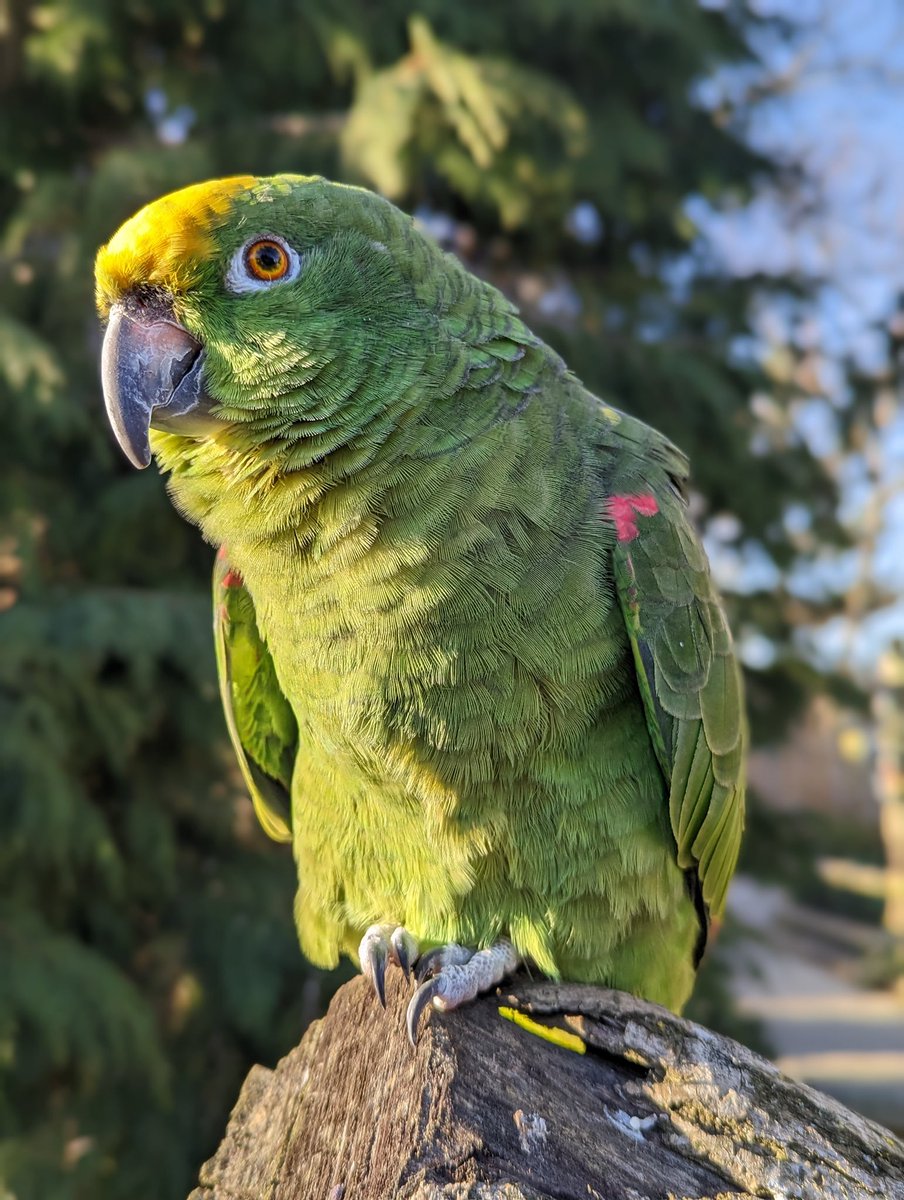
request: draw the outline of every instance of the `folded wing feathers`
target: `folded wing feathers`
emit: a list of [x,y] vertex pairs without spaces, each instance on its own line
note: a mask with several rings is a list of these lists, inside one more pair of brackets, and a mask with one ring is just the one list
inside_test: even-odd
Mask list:
[[[698,869],[706,905],[714,914],[721,911],[736,860],[743,826],[743,762],[745,731],[740,678],[727,623],[712,585],[704,549],[687,516],[684,494],[688,466],[684,456],[658,435],[628,417],[615,426],[623,446],[643,457],[628,467],[626,486],[620,481],[618,491],[635,492],[653,488],[659,512],[639,525],[638,537],[616,548],[616,580],[622,592],[623,611],[632,613],[627,627],[636,645],[635,659],[643,663],[641,686],[650,726],[656,725],[663,735],[653,742],[673,746],[669,788],[669,808],[680,867]],[[630,581],[630,603],[626,602],[626,581]]]

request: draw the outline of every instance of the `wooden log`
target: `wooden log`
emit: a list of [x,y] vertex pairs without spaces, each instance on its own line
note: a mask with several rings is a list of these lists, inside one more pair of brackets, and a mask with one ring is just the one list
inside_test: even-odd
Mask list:
[[[271,1071],[256,1066],[246,1079],[221,1146],[204,1168],[190,1200],[731,1200],[752,1196],[786,1200],[903,1200],[904,1145],[889,1132],[813,1090],[782,1075],[773,1065],[730,1040],[625,993],[521,978],[454,1014],[428,1013],[414,1052],[403,1030],[409,990],[394,969],[387,980],[386,1013],[360,977],[339,989],[324,1019],[310,1026],[300,1045]],[[582,1053],[550,1042],[499,1014],[501,1006],[565,1030]]]

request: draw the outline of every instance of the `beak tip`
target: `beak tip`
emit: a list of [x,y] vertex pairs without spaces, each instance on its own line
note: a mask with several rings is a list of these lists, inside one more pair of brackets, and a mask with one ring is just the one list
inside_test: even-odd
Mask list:
[[147,468],[151,462],[151,454],[149,446],[141,451],[136,448],[123,448],[130,462],[136,469],[143,470]]
[[139,404],[132,409],[119,403],[118,394],[109,388],[105,379],[104,386],[104,395],[109,423],[118,446],[134,468],[143,469],[150,465],[151,457],[148,428],[150,416],[149,410]]

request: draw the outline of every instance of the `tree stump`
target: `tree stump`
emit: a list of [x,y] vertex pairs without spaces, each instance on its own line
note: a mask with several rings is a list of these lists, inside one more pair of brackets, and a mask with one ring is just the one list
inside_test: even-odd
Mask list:
[[[385,1014],[361,977],[339,989],[324,1019],[311,1026],[298,1046],[271,1071],[255,1066],[245,1082],[221,1146],[204,1168],[190,1200],[724,1200],[752,1196],[788,1200],[904,1199],[904,1145],[889,1132],[812,1089],[794,1082],[749,1049],[625,993],[584,986],[531,982],[523,977],[456,1013],[425,1016],[416,1052],[408,1044],[403,1019],[410,992],[396,969],[390,971]],[[564,1039],[585,1052],[551,1043],[500,1014],[500,1006],[578,1036]]]

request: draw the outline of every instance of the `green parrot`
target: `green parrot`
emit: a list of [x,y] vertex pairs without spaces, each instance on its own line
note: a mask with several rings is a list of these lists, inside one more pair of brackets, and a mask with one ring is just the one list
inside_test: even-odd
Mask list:
[[234,177],[195,185],[151,203],[123,225],[96,257],[97,299],[106,326],[101,369],[107,413],[122,449],[137,468],[155,456],[179,511],[218,549],[214,577],[214,633],[227,726],[258,817],[269,836],[292,844],[299,880],[295,912],[302,950],[315,965],[332,968],[343,953],[357,959],[382,1000],[387,963],[418,972],[407,1023],[413,1041],[424,1008],[450,1009],[491,988],[523,962],[551,977],[623,988],[679,1011],[691,992],[710,921],[721,914],[742,835],[745,729],[740,678],[729,630],[686,504],[687,461],[660,433],[595,398],[521,319],[513,303],[446,254],[393,205],[367,191],[309,176]]

